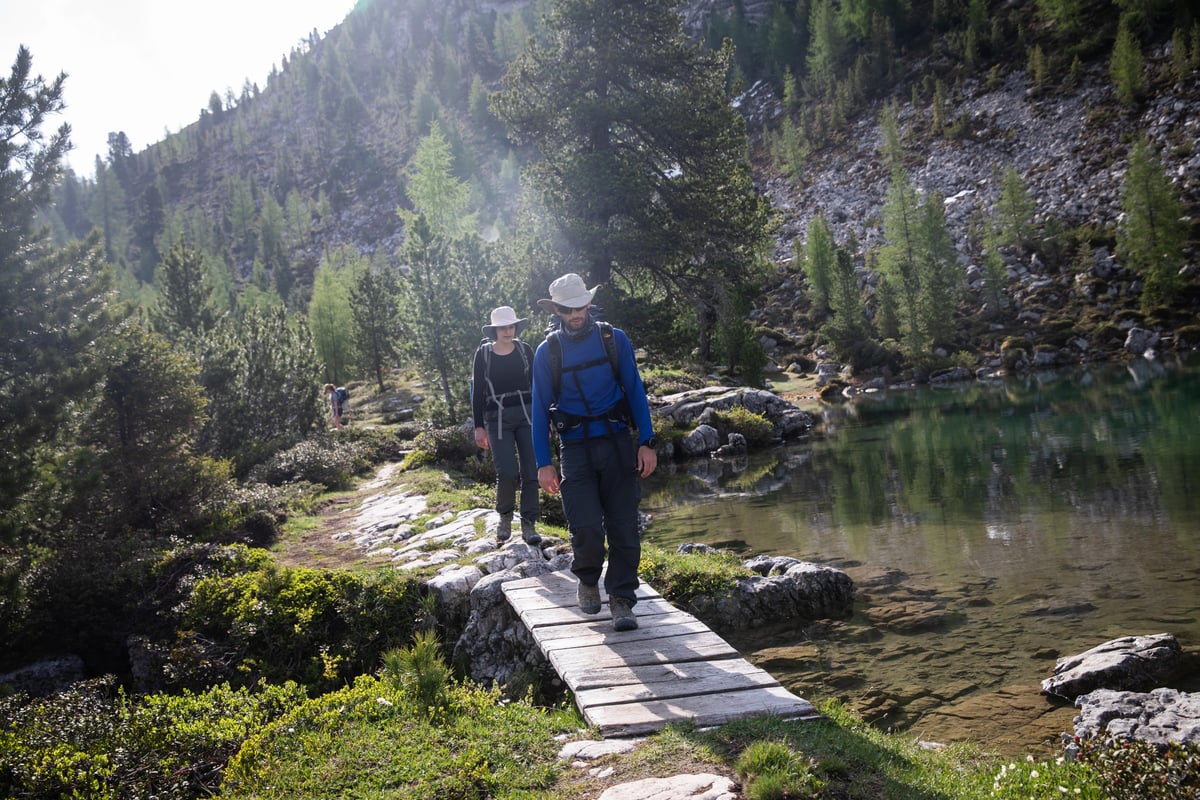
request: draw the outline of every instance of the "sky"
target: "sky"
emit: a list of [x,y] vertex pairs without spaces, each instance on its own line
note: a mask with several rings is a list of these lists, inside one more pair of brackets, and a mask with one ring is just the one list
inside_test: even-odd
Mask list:
[[51,81],[61,72],[69,74],[64,85],[65,112],[49,117],[41,128],[47,135],[65,122],[71,124],[73,148],[66,161],[80,177],[93,177],[95,156],[106,156],[108,132],[125,131],[135,153],[196,121],[214,90],[223,98],[230,87],[238,97],[247,79],[265,89],[267,76],[314,28],[322,35],[345,19],[356,0],[61,0],[0,0],[0,73],[7,80],[21,44],[31,50],[33,73]]

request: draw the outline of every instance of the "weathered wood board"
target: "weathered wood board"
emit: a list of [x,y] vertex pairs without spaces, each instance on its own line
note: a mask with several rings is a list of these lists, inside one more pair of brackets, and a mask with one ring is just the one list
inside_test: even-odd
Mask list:
[[812,704],[790,692],[769,674],[745,661],[732,647],[691,614],[674,608],[646,583],[640,583],[635,611],[640,628],[619,634],[612,629],[606,594],[601,589],[602,611],[594,616],[581,613],[576,602],[577,581],[569,572],[557,572],[503,584],[504,595],[535,638],[539,648],[572,692],[585,719],[607,737],[639,735],[658,730],[673,722],[689,721],[705,727],[763,714],[807,719],[819,716]]

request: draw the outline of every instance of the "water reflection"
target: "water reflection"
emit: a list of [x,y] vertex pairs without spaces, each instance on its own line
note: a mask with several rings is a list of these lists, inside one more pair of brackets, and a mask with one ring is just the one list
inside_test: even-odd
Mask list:
[[[1038,691],[1058,655],[1081,651],[1115,636],[1170,631],[1189,649],[1200,648],[1200,525],[1195,521],[1200,510],[1200,369],[1141,360],[1132,365],[1068,373],[1045,373],[1019,380],[869,395],[826,411],[823,436],[735,463],[689,463],[649,484],[643,507],[653,515],[647,540],[666,546],[696,540],[749,553],[784,554],[843,566],[854,577],[862,595],[854,620],[809,628],[759,631],[733,644],[810,700],[839,696],[882,724],[918,731],[932,740],[974,739],[1014,754],[1055,747],[1057,733],[1070,729],[1074,709],[1053,706]],[[1199,678],[1176,687],[1200,691]]]

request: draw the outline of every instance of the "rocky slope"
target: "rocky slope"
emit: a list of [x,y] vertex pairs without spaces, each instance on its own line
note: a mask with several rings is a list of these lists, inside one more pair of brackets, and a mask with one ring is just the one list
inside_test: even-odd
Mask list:
[[[1193,289],[1189,311],[1170,319],[1147,319],[1138,312],[1138,277],[1123,267],[1111,248],[1122,211],[1123,180],[1131,143],[1142,134],[1153,144],[1190,210],[1200,203],[1200,76],[1166,87],[1131,112],[1117,105],[1104,66],[1095,65],[1074,90],[1040,96],[1029,92],[1024,72],[1012,72],[996,86],[965,82],[953,101],[962,134],[952,139],[928,135],[930,110],[896,97],[911,179],[919,192],[939,192],[945,199],[946,219],[969,279],[962,307],[964,337],[956,344],[977,356],[981,368],[1047,365],[1116,357],[1127,351],[1128,330],[1141,325],[1151,329],[1145,340],[1165,349],[1195,348],[1196,295]],[[780,177],[765,166],[759,172],[761,187],[783,214],[774,254],[781,271],[753,315],[778,344],[772,355],[779,364],[810,359],[818,348],[803,275],[791,262],[795,242],[803,242],[809,221],[822,210],[840,247],[856,240],[860,279],[870,297],[876,277],[864,268],[866,252],[883,244],[882,208],[890,177],[882,156],[878,104],[853,122],[848,145],[812,154],[800,179]],[[1006,256],[1012,303],[1008,317],[985,324],[979,319],[982,253],[970,233],[980,219],[994,215],[1001,170],[1011,165],[1019,173],[1037,209],[1035,221],[1043,237],[1023,253]],[[1093,244],[1090,257],[1067,268],[1046,256],[1065,240],[1053,241],[1054,232],[1089,230]],[[777,114],[777,102],[760,92],[745,100],[751,126]],[[1024,358],[1002,358],[1001,346],[1022,339]],[[1193,241],[1185,270],[1195,284],[1198,254]],[[1149,61],[1163,63],[1170,54],[1159,50]]]

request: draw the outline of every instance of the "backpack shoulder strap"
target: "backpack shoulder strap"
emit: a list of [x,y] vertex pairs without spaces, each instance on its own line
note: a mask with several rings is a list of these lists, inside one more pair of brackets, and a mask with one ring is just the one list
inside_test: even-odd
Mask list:
[[609,361],[614,377],[619,383],[620,379],[619,372],[619,364],[613,326],[609,323],[604,321],[597,321],[596,325],[600,331],[601,339],[604,349]]
[[548,332],[546,336],[547,351],[550,361],[550,367],[553,380],[553,394],[555,401],[560,396],[561,390],[562,364],[562,344],[559,335],[559,331],[555,329]]

